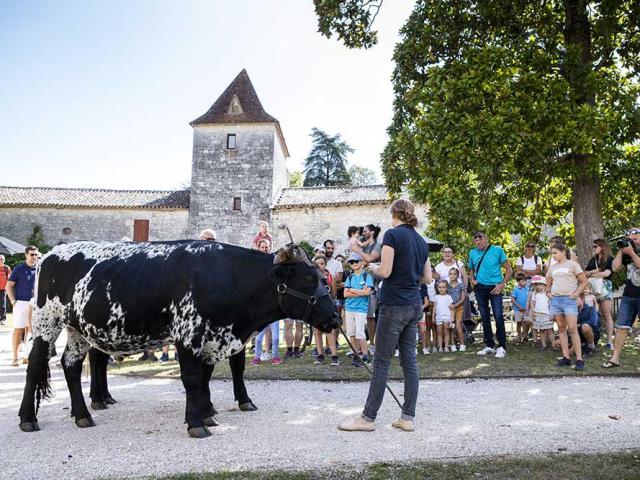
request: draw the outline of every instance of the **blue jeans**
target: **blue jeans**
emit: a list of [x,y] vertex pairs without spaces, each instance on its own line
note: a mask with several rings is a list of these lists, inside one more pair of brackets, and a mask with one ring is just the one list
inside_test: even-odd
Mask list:
[[637,316],[640,315],[640,298],[636,297],[623,296],[620,303],[616,324],[616,328],[626,329],[631,330]]
[[495,287],[495,285],[486,285],[478,283],[475,287],[475,292],[483,327],[484,341],[487,347],[495,348],[491,319],[489,308],[489,302],[496,322],[496,337],[498,342],[498,346],[506,349],[506,333],[503,314],[503,302],[502,293],[494,295],[490,293]]
[[390,361],[393,355],[397,345],[400,353],[400,362],[403,370],[404,380],[404,401],[401,418],[412,421],[415,416],[415,409],[419,386],[418,370],[416,356],[416,346],[417,322],[423,317],[422,304],[407,306],[380,306],[375,338],[375,353],[373,367],[373,373],[367,398],[362,417],[369,421],[374,421],[382,402],[387,384]]
[[263,339],[267,330],[267,329],[271,329],[272,337],[272,347],[271,351],[272,357],[279,357],[279,319],[268,326],[260,332],[256,338],[255,349],[255,358],[259,358],[262,352],[262,347]]

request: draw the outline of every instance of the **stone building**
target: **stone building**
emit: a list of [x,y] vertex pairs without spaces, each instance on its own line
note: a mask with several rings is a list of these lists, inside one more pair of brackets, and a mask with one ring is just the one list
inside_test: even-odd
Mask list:
[[[347,226],[354,225],[378,224],[384,229],[389,227],[389,199],[384,186],[288,188],[288,174],[285,164],[289,154],[279,122],[264,110],[247,73],[243,69],[206,113],[190,123],[194,130],[191,190],[162,191],[49,188],[0,187],[0,235],[23,243],[36,226],[41,227],[47,244],[81,240],[117,240],[128,237],[136,241],[173,240],[183,238],[196,238],[198,232],[205,228],[214,228],[220,241],[248,246],[257,232],[257,221],[264,220],[270,223],[275,246],[289,242],[284,225],[289,227],[296,241],[306,240],[313,245],[331,237],[340,246],[346,244]],[[427,214],[423,209],[418,218],[425,219]]]

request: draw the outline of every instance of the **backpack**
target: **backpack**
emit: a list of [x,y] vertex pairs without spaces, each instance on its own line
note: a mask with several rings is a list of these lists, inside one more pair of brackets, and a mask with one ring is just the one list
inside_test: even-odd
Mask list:
[[[538,262],[538,258],[539,258],[535,253],[534,256],[534,261],[537,267]],[[524,266],[524,257],[523,254],[520,258],[522,266]]]
[[[363,281],[365,282],[365,286],[366,286],[366,282],[368,277],[368,275],[366,271],[363,271]],[[354,274],[352,273],[347,276],[347,277],[344,281],[345,286],[347,282]],[[347,287],[350,288],[354,288],[352,287]],[[370,289],[373,291],[373,288]],[[346,286],[345,288],[347,288]],[[374,287],[375,289],[375,286]]]

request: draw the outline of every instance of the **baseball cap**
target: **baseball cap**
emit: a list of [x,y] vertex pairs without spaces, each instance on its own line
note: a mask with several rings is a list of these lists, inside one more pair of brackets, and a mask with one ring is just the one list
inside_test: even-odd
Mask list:
[[347,260],[347,263],[352,262],[350,261],[360,262],[362,259],[360,255],[354,252],[352,252],[349,256]]

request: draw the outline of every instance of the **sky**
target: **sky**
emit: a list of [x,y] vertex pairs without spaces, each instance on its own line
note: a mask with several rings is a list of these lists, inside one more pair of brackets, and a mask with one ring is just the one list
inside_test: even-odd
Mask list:
[[386,129],[392,120],[392,56],[399,30],[410,13],[415,0],[387,0],[374,24],[379,32],[379,44],[370,50],[350,50],[334,38],[327,39],[319,34],[312,0],[192,0],[28,1],[0,0],[0,185],[132,189],[177,189],[190,183],[193,132],[188,123],[203,114],[241,70],[245,67],[266,111],[280,121],[291,156],[288,165],[289,171],[300,170],[311,147],[310,133],[313,126],[332,134],[339,133],[355,150],[348,162],[376,170],[380,178],[380,155],[387,141]]

